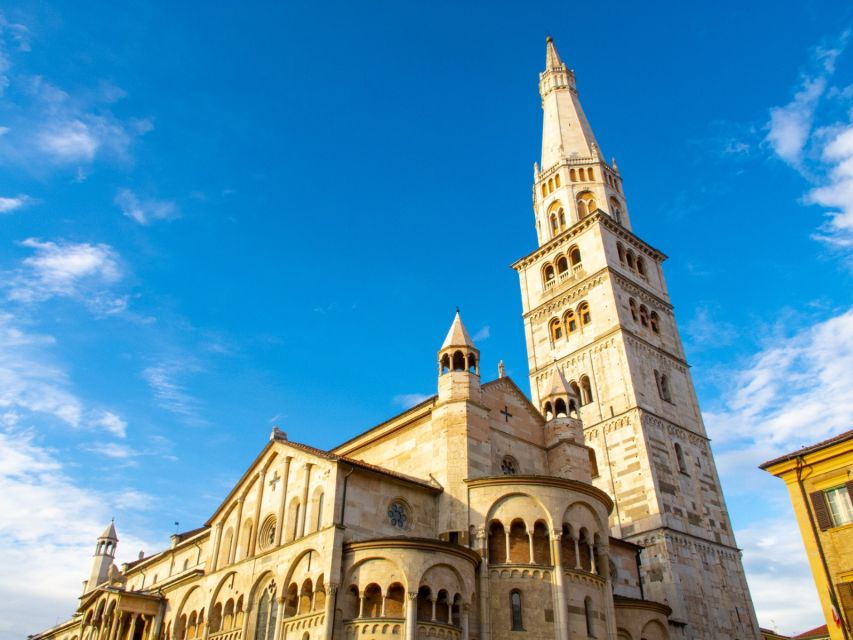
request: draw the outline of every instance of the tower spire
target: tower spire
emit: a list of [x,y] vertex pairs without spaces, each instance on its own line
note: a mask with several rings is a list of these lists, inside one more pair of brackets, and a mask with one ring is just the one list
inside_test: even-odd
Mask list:
[[545,69],[540,75],[540,94],[542,98],[543,118],[543,131],[541,169],[545,171],[564,158],[592,158],[595,154],[594,150],[597,145],[592,130],[580,104],[576,87],[574,72],[566,66],[559,56],[553,39],[549,36],[546,40],[546,62]]

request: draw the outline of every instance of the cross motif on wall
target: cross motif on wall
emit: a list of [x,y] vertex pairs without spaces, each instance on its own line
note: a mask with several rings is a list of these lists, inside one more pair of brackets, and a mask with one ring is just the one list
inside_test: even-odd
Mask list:
[[275,491],[277,483],[279,482],[280,478],[278,471],[275,471],[273,478],[268,483],[272,490]]
[[500,412],[505,417],[505,421],[508,422],[509,418],[514,416],[512,415],[514,414],[509,413],[508,408],[506,405],[505,406]]

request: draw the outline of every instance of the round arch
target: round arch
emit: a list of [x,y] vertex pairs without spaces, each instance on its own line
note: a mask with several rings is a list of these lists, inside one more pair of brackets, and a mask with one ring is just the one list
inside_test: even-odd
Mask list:
[[[531,531],[537,519],[544,519],[549,529],[553,529],[553,519],[552,515],[541,500],[527,493],[518,491],[502,496],[495,501],[488,510],[485,519],[485,523],[488,528],[493,520],[498,520],[503,524],[504,520],[498,517],[499,512],[509,500],[520,498],[530,500],[540,510],[540,514],[531,518],[530,522],[523,518],[526,525]],[[513,516],[505,520],[505,526],[507,526],[515,519],[520,516]]]

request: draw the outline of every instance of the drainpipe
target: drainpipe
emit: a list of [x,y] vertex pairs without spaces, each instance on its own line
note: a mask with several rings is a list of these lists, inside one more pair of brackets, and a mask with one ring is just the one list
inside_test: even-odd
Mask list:
[[636,564],[638,573],[638,579],[641,599],[645,601],[643,582],[641,567],[641,555],[642,549],[638,548],[635,553]]
[[[827,582],[829,591],[836,603],[840,601],[828,567],[818,529],[816,525],[810,502],[807,495],[803,482],[802,474],[806,465],[803,456],[797,456],[796,476],[802,499],[807,511],[812,532],[817,546],[818,552]],[[847,629],[847,622],[844,616],[844,612],[839,608],[838,613],[841,618],[843,623],[841,627],[843,636],[845,640],[849,640],[850,637]]]

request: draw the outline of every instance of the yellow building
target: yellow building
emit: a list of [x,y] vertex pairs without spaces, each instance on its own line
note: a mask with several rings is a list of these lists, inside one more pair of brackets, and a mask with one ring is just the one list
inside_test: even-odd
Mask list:
[[784,480],[789,490],[826,620],[830,640],[850,640],[853,617],[853,429],[825,441],[801,449],[760,465],[761,468]]

